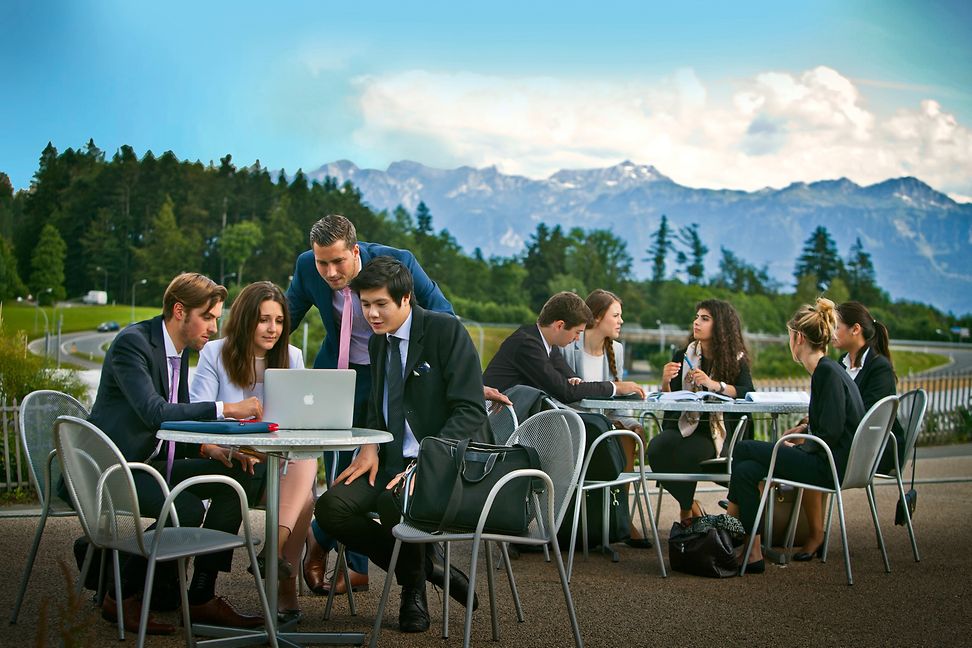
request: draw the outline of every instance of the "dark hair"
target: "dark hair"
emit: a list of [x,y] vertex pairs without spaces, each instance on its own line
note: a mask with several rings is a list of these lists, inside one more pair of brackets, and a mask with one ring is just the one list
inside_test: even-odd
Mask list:
[[336,214],[329,214],[314,223],[310,231],[310,241],[312,246],[316,244],[322,247],[327,247],[338,241],[344,241],[348,250],[353,248],[357,241],[355,226],[346,217]]
[[[615,303],[622,305],[621,299],[613,293],[602,289],[595,289],[586,298],[585,303],[590,310],[592,315],[592,320],[585,328],[590,329],[596,326],[597,322],[604,317],[608,309]],[[613,340],[606,336],[603,342],[603,352],[607,359],[610,373],[615,381],[621,381],[618,372],[616,359],[614,355]]]
[[266,354],[266,368],[289,368],[289,349],[290,319],[287,300],[279,287],[268,281],[261,281],[246,286],[235,299],[231,308],[228,320],[224,327],[225,342],[221,351],[222,359],[230,381],[241,387],[250,388],[256,383],[253,347],[253,335],[259,322],[261,306],[263,302],[271,300],[281,305],[284,320],[280,337],[275,344]]
[[579,296],[572,292],[564,291],[556,294],[549,298],[542,308],[537,321],[540,326],[547,326],[557,321],[563,320],[566,328],[573,328],[582,324],[588,326],[592,323],[593,319],[590,309]]
[[[713,320],[712,335],[707,345],[706,356],[711,359],[710,374],[726,382],[735,380],[739,375],[741,365],[749,363],[749,355],[742,334],[742,326],[737,312],[731,304],[725,301],[714,299],[707,299],[696,303],[696,311],[705,310],[709,312]],[[690,334],[689,343],[695,341],[694,335]]]
[[349,284],[352,290],[359,293],[363,290],[386,288],[390,296],[400,306],[404,297],[413,293],[413,279],[409,270],[399,261],[393,257],[383,256],[378,256],[367,263],[358,274]]
[[199,273],[182,273],[173,278],[166,289],[163,298],[163,319],[168,320],[172,319],[175,303],[181,303],[189,311],[205,306],[208,311],[216,304],[225,301],[227,297],[227,291],[225,287],[217,284],[211,279]]
[[802,334],[813,349],[825,352],[832,339],[836,326],[835,305],[831,300],[821,297],[816,300],[815,305],[805,304],[799,308],[787,324],[789,330]]
[[839,304],[836,309],[838,317],[847,327],[852,327],[856,324],[860,325],[865,344],[857,353],[854,364],[858,366],[865,349],[870,349],[879,354],[884,356],[893,364],[889,347],[889,335],[886,326],[873,318],[869,311],[861,302],[850,301]]

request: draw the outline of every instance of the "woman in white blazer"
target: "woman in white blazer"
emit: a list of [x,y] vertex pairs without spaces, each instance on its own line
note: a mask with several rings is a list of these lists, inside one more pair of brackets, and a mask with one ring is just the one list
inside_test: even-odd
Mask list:
[[[257,282],[244,288],[233,303],[223,337],[204,345],[190,385],[190,401],[235,402],[253,396],[263,400],[263,379],[266,368],[304,368],[301,350],[289,344],[290,322],[286,299],[280,288],[270,282]],[[317,470],[316,459],[290,461],[280,483],[279,538],[278,572],[280,576],[278,610],[283,617],[296,618],[300,613],[297,598],[296,575],[293,565],[297,563],[313,513],[313,485]]]
[[[584,382],[601,381],[620,382],[624,375],[624,358],[623,345],[616,340],[620,335],[622,323],[622,302],[616,294],[597,288],[585,300],[593,315],[593,321],[576,341],[562,349],[565,360],[570,369]],[[637,419],[625,415],[611,419],[616,427],[632,430],[643,436],[643,428]],[[633,472],[635,442],[629,437],[622,437],[620,441],[626,456],[626,472]],[[651,547],[650,543],[641,537],[632,524],[631,537],[626,543],[635,547]],[[631,382],[632,390],[644,395],[641,386]]]

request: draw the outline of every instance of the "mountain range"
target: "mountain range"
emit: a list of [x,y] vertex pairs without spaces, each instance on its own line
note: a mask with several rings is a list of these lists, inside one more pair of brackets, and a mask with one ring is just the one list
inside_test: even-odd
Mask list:
[[902,177],[863,187],[845,178],[808,183],[797,182],[780,189],[766,188],[755,192],[693,188],[678,184],[652,166],[626,162],[602,169],[560,170],[544,180],[503,174],[496,167],[436,169],[411,161],[394,162],[385,171],[361,168],[344,159],[304,174],[321,182],[326,176],[356,185],[371,208],[390,211],[400,204],[413,213],[420,201],[429,207],[435,229],[447,228],[468,253],[478,247],[485,256],[520,254],[540,221],[553,226],[609,229],[626,240],[637,277],[648,277],[647,251],[663,213],[675,229],[695,222],[707,247],[706,275],[716,274],[722,246],[753,265],[767,265],[771,276],[787,286],[792,285],[794,263],[811,231],[821,224],[827,228],[844,258],[858,236],[872,258],[879,284],[894,298],[920,301],[957,314],[972,312],[972,204],[958,203],[914,177]]

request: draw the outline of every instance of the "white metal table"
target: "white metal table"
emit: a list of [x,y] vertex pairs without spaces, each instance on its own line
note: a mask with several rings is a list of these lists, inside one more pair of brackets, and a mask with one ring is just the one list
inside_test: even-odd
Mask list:
[[[610,411],[653,412],[716,412],[738,414],[768,414],[771,419],[771,439],[774,443],[779,437],[778,419],[781,414],[807,414],[809,406],[809,401],[763,402],[756,402],[739,399],[728,401],[671,400],[654,399],[585,399],[576,404],[580,407],[605,414]],[[788,561],[785,555],[772,549],[772,535],[773,499],[771,499],[764,521],[764,552],[769,559],[780,564],[784,564]],[[794,514],[789,521],[787,534],[791,534],[797,522],[797,518]],[[658,481],[664,481],[665,474],[657,474]],[[704,480],[704,474],[694,475],[700,481]]]
[[[249,448],[267,454],[266,522],[265,577],[266,592],[271,613],[277,610],[277,560],[280,470],[280,458],[293,459],[316,458],[323,452],[351,450],[367,444],[389,442],[394,437],[387,432],[362,428],[352,428],[345,430],[280,430],[270,433],[232,435],[212,433],[160,430],[156,437],[162,440],[196,444],[215,444],[235,448]],[[300,646],[308,644],[361,645],[364,641],[364,633],[334,632],[297,632],[293,630],[296,625],[296,621],[276,630],[277,642],[282,646]],[[250,630],[193,624],[194,633],[218,638],[208,641],[199,642],[199,645],[217,645],[223,648],[264,644],[269,640],[266,629]]]

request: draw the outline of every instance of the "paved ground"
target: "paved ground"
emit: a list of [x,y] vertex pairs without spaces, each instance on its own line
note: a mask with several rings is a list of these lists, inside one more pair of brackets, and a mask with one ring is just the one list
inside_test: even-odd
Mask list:
[[[888,487],[878,488],[878,501],[893,571],[885,574],[872,532],[864,493],[856,490],[847,496],[850,543],[855,584],[847,587],[837,533],[829,561],[769,568],[765,574],[714,581],[675,573],[661,580],[653,552],[618,546],[622,561],[616,564],[599,555],[577,561],[572,585],[584,642],[591,647],[675,645],[680,647],[753,646],[968,646],[972,622],[966,591],[972,583],[972,554],[970,550],[972,481],[921,485],[916,524],[922,562],[914,563],[905,529],[891,525],[896,492]],[[497,578],[502,645],[568,646],[572,643],[555,570],[538,555],[526,555],[513,563],[527,617],[525,624],[516,623],[505,577]],[[0,646],[57,645],[58,608],[64,604],[67,587],[55,561],[71,561],[69,543],[80,533],[75,519],[58,519],[51,522],[41,547],[42,562],[37,567],[18,626],[0,625]],[[0,569],[5,581],[0,590],[0,612],[10,610],[36,518],[0,519]],[[358,595],[358,617],[348,615],[346,600],[338,605],[332,622],[322,621],[324,599],[304,596],[301,628],[369,631],[384,574],[372,566],[372,591]],[[381,643],[387,646],[456,646],[461,644],[462,607],[452,606],[452,638],[443,642],[436,629],[442,610],[430,588],[433,631],[423,635],[402,635],[397,632],[397,595],[390,601]],[[972,478],[972,456],[960,455],[919,460],[919,478],[948,477]],[[87,637],[87,646],[118,645],[113,627],[83,605],[75,638]],[[257,608],[249,576],[241,569],[220,581],[219,591],[246,608]],[[484,602],[474,618],[473,640],[476,645],[490,645],[488,607]],[[46,602],[51,618],[44,633],[47,644],[36,643],[39,611]],[[175,638],[151,638],[147,646],[181,646],[184,642]],[[662,513],[662,528],[670,526],[676,512],[669,499]],[[720,492],[702,493],[703,504],[714,511]],[[262,516],[254,513],[254,522],[262,525]]]

